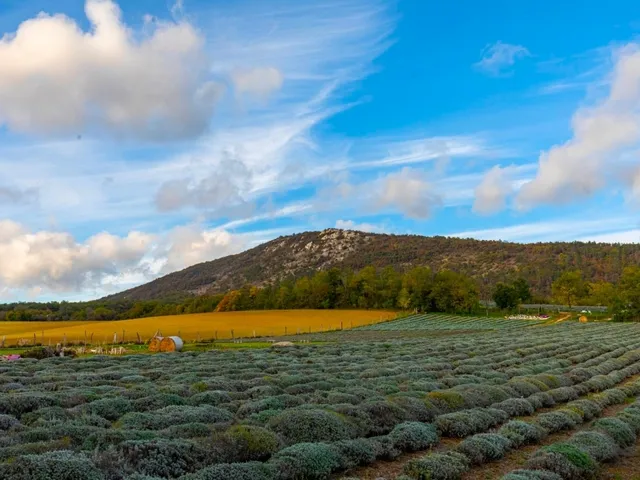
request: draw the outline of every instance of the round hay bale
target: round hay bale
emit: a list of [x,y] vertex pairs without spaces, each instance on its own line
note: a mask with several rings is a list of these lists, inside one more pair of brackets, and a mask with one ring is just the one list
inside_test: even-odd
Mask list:
[[295,346],[294,343],[286,341],[280,341],[282,342],[277,342],[272,344],[272,347],[293,347]]
[[160,352],[173,352],[178,351],[178,352],[182,349],[183,345],[183,341],[180,337],[174,336],[169,337],[164,337],[160,343]]
[[152,352],[159,352],[160,350],[161,343],[163,339],[163,337],[154,336],[150,341],[149,344],[149,351]]

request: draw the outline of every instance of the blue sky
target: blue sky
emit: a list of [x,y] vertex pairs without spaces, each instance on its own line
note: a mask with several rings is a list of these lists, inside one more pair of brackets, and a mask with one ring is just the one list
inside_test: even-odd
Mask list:
[[239,0],[232,2],[96,0],[24,1],[7,0],[0,9],[0,170],[0,294],[1,300],[88,299],[117,291],[199,262],[235,253],[285,234],[335,227],[379,232],[458,236],[526,242],[564,240],[639,241],[640,163],[637,156],[640,139],[640,4],[628,1],[555,2],[457,1],[322,0],[313,2]]

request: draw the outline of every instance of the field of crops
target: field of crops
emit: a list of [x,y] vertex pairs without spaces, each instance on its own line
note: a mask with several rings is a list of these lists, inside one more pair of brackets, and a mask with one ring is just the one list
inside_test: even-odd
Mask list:
[[[632,325],[571,323],[535,328],[508,329],[443,337],[301,345],[297,347],[170,354],[22,360],[0,364],[0,479],[46,478],[88,480],[179,478],[183,480],[294,480],[353,477],[415,479],[495,478],[520,479],[591,479],[603,462],[616,460],[622,450],[635,443],[640,427],[640,408],[633,398],[640,393],[640,328]],[[490,464],[494,475],[473,476]],[[542,473],[521,473],[518,469],[535,470]]]
[[192,314],[144,318],[131,320],[78,322],[0,322],[0,339],[5,338],[6,345],[15,344],[20,338],[33,342],[34,335],[37,343],[47,344],[61,342],[65,339],[70,343],[80,343],[86,339],[92,343],[112,342],[115,333],[118,340],[136,340],[138,333],[143,340],[147,340],[159,331],[164,335],[178,335],[188,341],[200,339],[222,339],[259,336],[268,336],[303,333],[352,328],[379,322],[396,317],[394,312],[368,310],[290,310],[286,311],[257,311]]
[[515,328],[520,328],[524,326],[530,326],[544,322],[547,320],[535,320],[509,319],[489,317],[466,317],[443,314],[418,314],[394,321],[361,327],[361,330],[384,331],[421,330],[437,331],[442,330],[497,330]]

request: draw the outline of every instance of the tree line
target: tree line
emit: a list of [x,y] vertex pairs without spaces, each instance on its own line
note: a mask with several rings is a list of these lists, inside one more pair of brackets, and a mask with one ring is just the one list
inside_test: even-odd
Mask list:
[[102,320],[125,319],[194,313],[272,309],[393,309],[444,312],[470,312],[477,308],[479,301],[478,287],[471,277],[448,270],[433,272],[429,267],[416,267],[402,273],[392,267],[378,268],[369,266],[357,271],[334,268],[309,275],[261,286],[247,284],[242,288],[222,294],[206,295],[177,300],[131,301],[123,300],[112,301],[27,303],[0,305],[0,320],[19,321],[48,320]]
[[[122,300],[102,300],[87,302],[17,303],[0,305],[0,321],[104,320],[126,319],[196,313],[253,310],[284,309],[391,309],[426,312],[471,313],[480,309],[479,287],[474,279],[469,276],[449,270],[433,271],[428,267],[415,267],[403,272],[391,267],[379,268],[369,266],[357,271],[336,268],[261,286],[248,284],[239,289],[212,295],[192,296],[187,298],[144,301]],[[640,320],[640,267],[626,267],[618,283],[586,281],[580,270],[565,271],[552,283],[552,298],[542,298],[534,293],[526,279],[520,278],[510,283],[499,283],[494,286],[491,296],[499,309],[507,311],[514,310],[522,303],[552,303],[567,305],[599,305],[608,307],[617,320]]]
[[[619,281],[615,283],[602,281],[594,282],[587,281],[580,270],[564,271],[552,284],[552,301],[558,304],[573,306],[577,305],[606,306],[611,314],[614,320],[625,321],[632,320],[636,321],[640,320],[640,266],[631,266],[624,269]],[[531,300],[532,296],[528,285],[525,280],[521,279],[510,284],[498,283],[493,292],[493,298],[498,308],[506,310],[513,310],[520,304]]]

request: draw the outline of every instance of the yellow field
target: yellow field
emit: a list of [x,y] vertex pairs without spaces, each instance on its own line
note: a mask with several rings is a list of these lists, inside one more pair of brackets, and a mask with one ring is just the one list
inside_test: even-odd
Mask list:
[[63,322],[0,322],[0,340],[5,337],[5,346],[15,345],[20,338],[33,342],[34,334],[37,342],[44,344],[62,342],[65,337],[68,343],[84,342],[86,336],[88,341],[93,337],[93,343],[112,343],[116,333],[118,342],[122,340],[123,329],[126,341],[135,340],[138,333],[144,342],[151,337],[159,330],[163,336],[179,335],[186,340],[209,339],[216,338],[225,339],[232,338],[232,329],[234,338],[245,337],[279,335],[290,334],[316,332],[342,328],[347,329],[354,327],[375,323],[395,317],[395,313],[383,311],[337,310],[288,310],[284,311],[256,311],[192,314],[112,321]]

